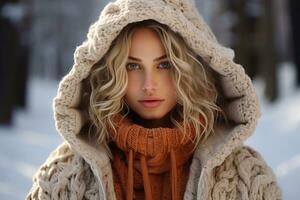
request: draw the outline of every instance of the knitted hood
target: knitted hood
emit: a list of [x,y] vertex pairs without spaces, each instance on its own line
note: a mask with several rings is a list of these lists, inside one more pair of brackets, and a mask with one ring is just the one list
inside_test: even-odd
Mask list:
[[74,64],[71,70],[62,80],[59,85],[58,93],[53,102],[56,125],[57,130],[70,145],[73,150],[77,152],[90,164],[91,168],[95,174],[101,177],[101,166],[109,164],[109,158],[104,152],[104,146],[94,147],[78,136],[85,122],[85,117],[82,113],[79,107],[83,92],[82,81],[89,75],[91,68],[108,50],[112,42],[118,35],[123,28],[130,23],[150,19],[157,21],[170,27],[173,31],[178,33],[182,36],[189,47],[196,53],[217,73],[221,88],[223,93],[227,99],[228,103],[225,109],[226,114],[229,119],[235,122],[233,126],[225,129],[221,128],[213,134],[211,134],[204,144],[199,145],[194,154],[204,167],[208,168],[212,168],[222,163],[226,157],[236,148],[242,145],[245,140],[252,134],[256,126],[257,120],[260,114],[258,100],[253,86],[250,79],[245,73],[243,67],[233,61],[234,53],[231,49],[221,46],[217,41],[215,37],[196,9],[195,3],[191,0],[117,0],[106,5],[100,15],[99,19],[91,26],[87,35],[87,40],[77,47],[74,56]]

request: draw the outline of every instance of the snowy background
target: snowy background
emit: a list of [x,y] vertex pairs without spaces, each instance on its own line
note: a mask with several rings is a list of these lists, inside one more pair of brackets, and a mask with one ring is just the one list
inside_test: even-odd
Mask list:
[[[29,84],[28,99],[29,105],[27,110],[16,110],[15,115],[14,126],[10,127],[0,126],[0,200],[19,200],[24,199],[32,185],[32,177],[40,165],[45,161],[49,154],[62,140],[61,136],[56,132],[52,112],[52,99],[56,94],[58,82],[46,80],[35,79],[31,79]],[[299,189],[300,181],[300,148],[299,144],[300,138],[300,90],[293,87],[295,78],[293,65],[289,63],[285,63],[280,66],[279,76],[280,84],[280,99],[274,104],[267,103],[263,95],[264,87],[264,83],[259,77],[253,81],[260,98],[262,114],[255,133],[246,143],[259,151],[273,170],[278,178],[279,185],[282,188],[284,199],[293,200],[299,199],[300,193]]]

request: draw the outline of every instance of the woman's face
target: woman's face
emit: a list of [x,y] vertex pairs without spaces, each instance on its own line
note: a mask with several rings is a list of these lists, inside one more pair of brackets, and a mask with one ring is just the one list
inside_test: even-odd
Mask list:
[[168,60],[163,44],[161,42],[159,37],[155,31],[148,28],[139,28],[133,33],[131,47],[126,65],[128,77],[128,84],[125,99],[130,108],[137,114],[146,121],[150,120],[153,126],[157,125],[161,126],[166,120],[167,114],[175,107],[177,98],[175,87],[172,78],[172,70],[174,70],[171,64]]

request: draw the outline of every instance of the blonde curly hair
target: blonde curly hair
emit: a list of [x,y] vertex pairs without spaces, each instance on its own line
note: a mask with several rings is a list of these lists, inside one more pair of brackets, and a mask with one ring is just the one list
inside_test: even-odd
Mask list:
[[[132,36],[135,30],[141,27],[147,27],[155,31],[159,36],[161,41],[165,48],[167,56],[175,69],[172,73],[174,82],[178,98],[176,107],[172,112],[170,116],[172,123],[184,133],[191,123],[194,127],[196,132],[195,149],[200,141],[205,141],[208,136],[214,131],[214,124],[221,119],[227,121],[225,114],[217,102],[218,98],[222,97],[220,92],[217,87],[217,83],[214,78],[214,73],[210,67],[206,66],[200,56],[196,55],[185,43],[183,38],[168,27],[153,20],[146,20],[144,21],[132,23],[126,26],[112,43],[110,48],[100,61],[93,66],[90,74],[85,81],[85,85],[89,88],[90,92],[88,96],[88,113],[90,121],[88,131],[90,137],[96,138],[98,144],[101,143],[105,145],[109,155],[112,156],[107,143],[109,138],[108,131],[109,126],[114,129],[113,119],[114,115],[122,112],[127,115],[130,109],[124,99],[125,94],[128,81],[127,72],[125,67],[129,53],[131,45]],[[206,120],[203,124],[199,119],[200,114]],[[178,122],[178,115],[182,122]]]

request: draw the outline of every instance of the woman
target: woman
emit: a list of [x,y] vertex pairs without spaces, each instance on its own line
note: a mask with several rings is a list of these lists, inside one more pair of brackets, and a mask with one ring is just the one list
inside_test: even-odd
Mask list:
[[281,192],[277,185],[275,176],[258,152],[242,144],[254,131],[259,114],[258,101],[253,85],[241,66],[233,62],[233,52],[218,43],[209,28],[198,14],[192,1],[182,0],[156,0],[150,1],[120,0],[108,4],[102,12],[98,21],[90,27],[87,40],[76,50],[73,68],[60,84],[58,94],[54,100],[56,127],[65,140],[49,157],[34,176],[34,184],[26,199],[192,199],[281,199]]

